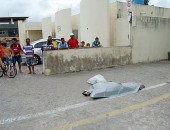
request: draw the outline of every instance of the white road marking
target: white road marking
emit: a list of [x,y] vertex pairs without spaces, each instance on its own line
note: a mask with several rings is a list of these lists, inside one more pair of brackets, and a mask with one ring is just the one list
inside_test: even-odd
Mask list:
[[[25,115],[13,117],[14,118],[9,118],[0,120],[0,125],[8,124],[19,121],[26,120],[27,120],[40,117],[49,115],[53,114],[57,114],[58,113],[63,112],[74,109],[89,105],[90,104],[96,103],[96,102],[100,102],[108,100],[115,98],[117,97],[110,97],[112,98],[107,98],[95,101],[95,102],[93,101],[89,101],[81,103],[71,105],[63,107],[60,107],[53,110],[49,110],[42,112],[40,112],[32,114]],[[170,83],[168,82],[166,83],[164,83],[148,87],[142,90],[143,91],[149,90],[164,86]]]
[[145,91],[157,88],[163,86],[170,84],[170,82],[165,82],[167,83],[164,83],[152,86],[146,88],[141,91]]

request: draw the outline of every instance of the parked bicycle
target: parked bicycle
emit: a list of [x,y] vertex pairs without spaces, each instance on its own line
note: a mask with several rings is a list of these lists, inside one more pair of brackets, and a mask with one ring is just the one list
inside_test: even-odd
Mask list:
[[12,62],[12,58],[8,58],[9,60],[8,61],[4,61],[4,67],[1,66],[0,69],[0,77],[3,77],[1,76],[6,75],[10,78],[14,78],[17,74],[17,70],[13,64]]

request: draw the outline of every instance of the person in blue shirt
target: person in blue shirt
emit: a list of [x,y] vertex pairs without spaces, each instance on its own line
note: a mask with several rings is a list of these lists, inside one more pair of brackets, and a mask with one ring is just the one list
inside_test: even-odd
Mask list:
[[92,47],[101,47],[101,44],[98,37],[96,37],[94,42],[92,43]]
[[60,49],[68,49],[68,45],[64,38],[61,38],[61,42],[59,43],[58,48],[58,49],[62,50]]
[[[34,57],[34,47],[30,44],[30,40],[28,37],[26,40],[26,45],[23,46],[24,51],[25,49],[26,61],[29,71],[28,75],[29,73],[30,75],[33,71],[33,74],[35,74],[34,67],[33,59]],[[32,71],[31,69],[32,67]]]

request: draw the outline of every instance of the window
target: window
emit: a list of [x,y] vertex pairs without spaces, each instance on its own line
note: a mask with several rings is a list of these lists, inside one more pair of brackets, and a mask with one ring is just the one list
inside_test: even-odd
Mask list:
[[5,34],[5,30],[0,30],[0,35],[1,35]]
[[36,44],[35,44],[34,48],[41,48],[43,44],[46,44],[46,42],[40,42]]

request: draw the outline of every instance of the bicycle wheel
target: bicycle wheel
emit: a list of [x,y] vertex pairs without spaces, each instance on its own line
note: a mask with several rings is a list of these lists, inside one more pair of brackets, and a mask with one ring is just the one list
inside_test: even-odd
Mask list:
[[6,71],[6,75],[10,78],[14,78],[17,74],[17,69],[13,66],[9,66],[8,70]]
[[10,66],[5,63],[4,65],[3,74],[3,75],[7,75],[7,71],[9,67]]
[[0,68],[0,77],[4,76],[3,75],[3,71],[1,66]]

